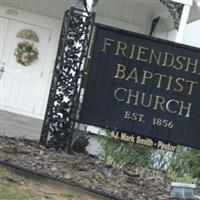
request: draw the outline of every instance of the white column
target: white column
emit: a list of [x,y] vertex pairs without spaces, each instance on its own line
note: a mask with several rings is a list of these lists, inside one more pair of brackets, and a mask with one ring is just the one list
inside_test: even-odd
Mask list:
[[189,16],[190,11],[191,7],[190,5],[184,5],[184,6],[180,22],[179,28],[176,36],[176,40],[175,41],[179,43],[181,43],[183,39],[185,28],[186,27]]
[[191,7],[193,4],[193,0],[171,0],[171,1],[184,4],[184,6],[181,17],[178,31],[176,37],[175,41],[179,43],[181,43],[183,39],[185,28],[186,27],[190,12]]
[[87,4],[87,9],[89,12],[92,11],[93,0],[86,0]]

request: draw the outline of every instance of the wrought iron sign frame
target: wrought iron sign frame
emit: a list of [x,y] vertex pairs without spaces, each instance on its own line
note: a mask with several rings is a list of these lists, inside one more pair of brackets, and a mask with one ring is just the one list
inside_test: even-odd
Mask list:
[[95,12],[88,12],[72,7],[65,12],[60,38],[57,55],[51,85],[47,107],[42,129],[40,140],[40,144],[50,148],[54,148],[58,150],[64,150],[70,154],[71,148],[71,143],[73,139],[74,125],[75,124],[77,108],[79,100],[79,92],[80,82],[82,75],[82,69],[83,63],[87,55],[88,51],[89,44],[91,40],[91,35],[94,23],[95,17]]

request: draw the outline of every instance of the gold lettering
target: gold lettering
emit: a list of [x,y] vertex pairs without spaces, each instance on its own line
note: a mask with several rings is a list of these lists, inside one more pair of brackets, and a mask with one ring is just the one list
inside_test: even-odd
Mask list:
[[107,46],[111,46],[112,43],[110,43],[115,41],[109,38],[104,38],[104,43],[103,47],[102,52],[106,52],[106,48]]
[[142,139],[139,135],[136,139],[136,143],[138,144],[142,144],[148,146],[153,146],[153,141],[152,140],[147,138],[146,139]]
[[119,79],[124,79],[125,76],[126,66],[119,64],[117,64],[117,68],[116,75],[115,74],[114,78]]
[[166,110],[169,112],[174,114],[178,112],[177,111],[173,110],[170,108],[170,104],[175,102],[178,106],[179,105],[179,101],[175,100],[176,99],[173,99],[169,100],[166,104]]
[[121,133],[121,140],[127,141],[134,142],[135,138],[134,135],[130,136],[125,133]]
[[[122,88],[118,88],[114,91],[114,95],[115,99],[119,101],[120,102],[121,102],[125,101],[126,100],[121,97],[120,99],[119,95],[119,92],[124,92],[126,93],[127,91],[127,89],[120,87]],[[123,94],[124,93],[122,93],[122,94]]]
[[166,144],[160,141],[159,140],[157,147],[164,150],[175,151],[176,147],[177,146],[172,146],[170,143]]
[[164,113],[165,111],[165,110],[163,106],[163,105],[165,102],[165,98],[160,96],[158,96],[156,95],[155,105],[153,109],[154,110],[158,110],[158,107],[160,107],[160,111],[161,109]]
[[185,106],[183,101],[181,101],[181,105],[179,114],[177,114],[182,116],[183,114],[183,110],[186,110],[186,114],[185,117],[190,117],[190,113],[192,104],[190,103],[187,104],[187,106]]
[[149,98],[147,102],[148,102],[145,106],[145,98],[146,94],[144,93],[142,93],[141,101],[141,105],[144,107],[150,107],[152,105],[152,101],[153,95],[151,94],[150,93]]
[[195,82],[193,81],[188,80],[185,82],[190,83],[188,94],[189,95],[191,95],[193,90],[194,85],[198,85],[198,82]]
[[134,68],[126,79],[127,80],[131,79],[135,81],[135,83],[138,83],[138,77],[137,72],[137,68]]
[[131,54],[129,58],[132,59],[134,58],[135,46],[136,45],[132,45]]
[[132,113],[132,118],[131,119],[135,121],[136,119],[137,121],[137,113]]
[[170,53],[166,52],[164,54],[164,60],[162,66],[169,67],[171,67],[173,65],[174,61],[174,55]]
[[124,119],[131,119],[131,112],[129,111],[125,111]]
[[117,49],[115,55],[119,56],[119,55],[121,51],[121,55],[124,55],[122,56],[127,57],[125,51],[127,48],[127,44],[125,42],[119,41],[117,43]]
[[168,83],[166,90],[170,90],[173,77],[171,76],[169,76]]
[[143,81],[141,83],[143,86],[145,84],[147,79],[152,79],[153,75],[151,72],[144,70],[143,73]]
[[174,87],[174,91],[178,92],[182,92],[184,88],[182,84],[179,82],[182,81],[184,82],[186,80],[183,78],[177,78],[175,82],[176,82],[177,86],[179,86],[179,89],[175,88]]
[[143,56],[145,56],[146,52],[146,51],[149,49],[141,46],[139,46],[138,50],[138,54],[136,59],[144,62],[147,62],[148,61],[147,57],[146,59],[143,57],[142,59],[142,55]]
[[192,73],[196,73],[197,71],[198,64],[199,60],[197,59],[195,59],[195,63],[193,63],[191,62],[191,58],[189,57],[187,61],[187,65],[185,71],[189,71],[189,68],[192,67],[193,67]]
[[119,132],[114,132],[113,137],[116,139],[120,139],[119,136]]
[[130,88],[128,91],[129,91],[128,96],[126,103],[129,104],[131,103],[129,102],[133,99],[134,99],[134,103],[131,104],[136,105],[138,105],[139,91],[136,91],[136,94],[133,94],[133,92]]
[[182,61],[180,59],[186,60],[185,59],[187,58],[183,56],[179,56],[176,58],[176,62],[178,63],[178,67],[177,65],[173,65],[173,68],[177,70],[179,70],[183,69],[184,66]]
[[167,78],[167,76],[162,74],[156,73],[155,72],[155,76],[158,76],[159,77],[158,82],[156,87],[159,88],[161,87],[161,83],[163,79],[163,78]]
[[151,64],[154,57],[154,61],[155,60],[157,65],[160,65],[161,56],[161,52],[160,52],[156,55],[155,51],[152,49],[151,52],[149,60],[150,65]]

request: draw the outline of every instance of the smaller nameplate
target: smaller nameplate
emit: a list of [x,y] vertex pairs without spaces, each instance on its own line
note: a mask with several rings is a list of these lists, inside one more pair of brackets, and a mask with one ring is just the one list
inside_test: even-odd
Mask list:
[[168,143],[166,143],[162,141],[152,139],[143,137],[142,136],[138,136],[134,134],[129,135],[126,133],[119,132],[115,132],[111,134],[112,137],[119,140],[130,142],[137,144],[139,144],[143,145],[160,149],[165,150],[172,151],[172,152],[176,151],[176,147],[178,147],[174,144]]

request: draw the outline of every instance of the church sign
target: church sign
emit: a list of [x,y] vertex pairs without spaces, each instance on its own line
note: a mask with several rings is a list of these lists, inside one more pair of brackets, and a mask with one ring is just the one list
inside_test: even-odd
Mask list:
[[135,135],[176,144],[179,144],[196,148],[200,148],[200,51],[199,49],[159,39],[157,39],[134,33],[97,24],[94,44],[84,98],[79,121],[88,124],[110,129],[121,133],[125,133],[130,136]]

